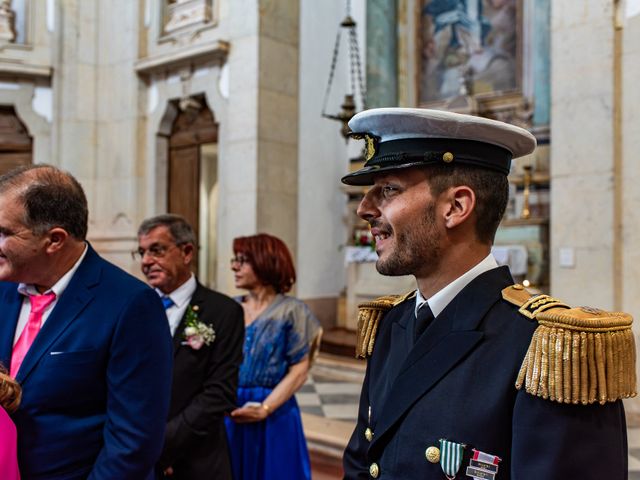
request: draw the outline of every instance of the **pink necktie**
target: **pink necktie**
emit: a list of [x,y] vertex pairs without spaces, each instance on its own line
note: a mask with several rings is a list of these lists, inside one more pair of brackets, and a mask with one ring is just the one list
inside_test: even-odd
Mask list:
[[40,295],[29,295],[31,307],[27,323],[13,348],[10,373],[11,377],[15,378],[26,355],[41,327],[44,310],[54,301],[56,297],[55,293],[51,293]]

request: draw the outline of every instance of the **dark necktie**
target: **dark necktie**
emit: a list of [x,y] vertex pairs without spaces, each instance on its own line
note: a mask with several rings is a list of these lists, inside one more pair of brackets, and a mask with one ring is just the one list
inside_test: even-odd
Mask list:
[[175,304],[169,296],[165,296],[161,297],[161,300],[165,309],[165,310],[169,308]]
[[414,332],[414,342],[417,342],[420,337],[425,331],[434,319],[434,316],[427,302],[425,304],[418,309]]

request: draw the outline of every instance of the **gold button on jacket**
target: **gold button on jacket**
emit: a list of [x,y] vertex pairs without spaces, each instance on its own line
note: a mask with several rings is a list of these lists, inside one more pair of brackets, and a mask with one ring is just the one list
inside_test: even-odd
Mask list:
[[379,468],[377,464],[378,463],[373,463],[370,465],[369,472],[371,477],[376,478],[379,476]]
[[438,463],[440,459],[440,449],[434,446],[431,446],[426,449],[425,454],[425,455],[427,459],[430,463]]
[[373,437],[373,432],[370,428],[366,428],[365,432],[364,434],[367,441],[371,442]]

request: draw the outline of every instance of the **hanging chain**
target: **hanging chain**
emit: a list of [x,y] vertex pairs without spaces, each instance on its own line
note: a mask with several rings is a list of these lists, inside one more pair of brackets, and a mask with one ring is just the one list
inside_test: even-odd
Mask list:
[[336,38],[330,70],[329,77],[324,99],[322,111],[322,115],[326,115],[326,108],[333,79],[334,77],[337,60],[340,42],[341,36],[341,27],[339,27]]
[[341,33],[343,28],[348,28],[349,53],[351,93],[356,97],[356,78],[359,86],[362,109],[366,108],[364,84],[361,66],[360,56],[357,39],[356,24],[350,16],[351,4],[351,0],[346,0],[346,18],[340,25],[337,33],[333,53],[327,87],[325,93],[322,110],[322,115],[327,117],[326,110],[332,84],[335,74],[341,39]]
[[[361,101],[363,110],[366,109],[366,91],[365,91],[359,50],[357,39],[357,33],[354,25],[350,30],[350,35],[352,54],[352,77],[355,77],[353,70],[355,70],[356,75],[357,75]],[[352,79],[352,88],[355,97],[355,90],[353,78]]]

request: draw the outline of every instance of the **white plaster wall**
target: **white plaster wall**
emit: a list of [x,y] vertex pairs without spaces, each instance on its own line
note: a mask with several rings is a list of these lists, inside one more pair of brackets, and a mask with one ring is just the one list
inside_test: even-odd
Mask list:
[[[614,103],[612,2],[605,0],[588,0],[579,2],[552,2],[551,88],[552,92],[551,137],[551,172],[552,180],[551,203],[551,287],[553,295],[573,304],[592,305],[608,309],[613,307],[614,262],[613,253],[614,184],[613,171],[613,109]],[[575,253],[575,265],[572,269],[559,266],[559,248],[572,248]]]
[[[306,0],[300,3],[300,34],[299,165],[298,242],[297,268],[298,272],[297,295],[302,298],[336,297],[344,289],[346,273],[343,250],[348,234],[345,227],[346,197],[341,188],[340,178],[348,171],[348,158],[357,154],[359,147],[352,141],[347,145],[339,132],[340,126],[339,122],[320,117],[322,110],[336,35],[339,24],[345,16],[345,2],[341,0],[325,0],[321,2]],[[338,67],[333,83],[332,92],[326,113],[337,113],[348,85],[347,66],[343,64]],[[365,0],[352,1],[352,14],[358,25],[363,74],[365,70],[364,58]],[[343,31],[340,59],[348,61],[348,45]]]

